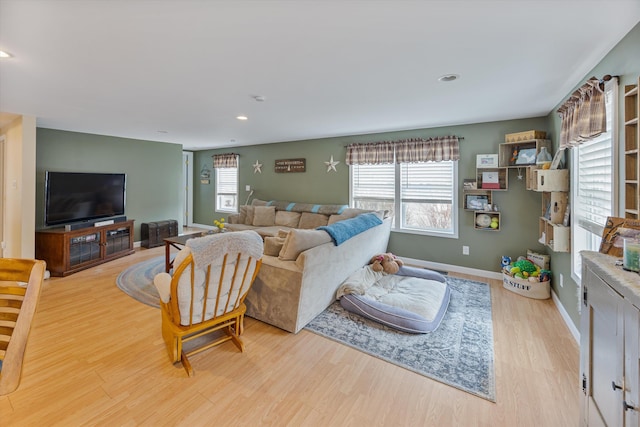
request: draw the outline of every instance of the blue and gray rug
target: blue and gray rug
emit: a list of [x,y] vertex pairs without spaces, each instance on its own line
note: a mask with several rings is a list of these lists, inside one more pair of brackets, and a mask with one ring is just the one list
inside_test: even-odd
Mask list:
[[[306,329],[412,371],[486,399],[495,402],[494,354],[490,288],[487,284],[448,276],[447,281],[452,291],[449,307],[438,329],[428,334],[412,334],[402,333],[346,311],[336,302],[307,325]],[[128,295],[141,302],[154,307],[159,307],[159,297],[153,282],[154,276],[164,270],[164,255],[131,266],[123,271],[116,279],[117,286]]]
[[160,308],[160,303],[159,295],[153,281],[155,275],[165,271],[165,256],[160,256],[132,265],[120,273],[116,280],[117,287],[136,300],[153,307]]
[[491,401],[495,402],[494,354],[490,288],[488,284],[448,276],[447,280],[452,292],[449,307],[438,329],[428,334],[411,334],[400,332],[346,311],[336,302],[307,325],[306,329],[422,375]]

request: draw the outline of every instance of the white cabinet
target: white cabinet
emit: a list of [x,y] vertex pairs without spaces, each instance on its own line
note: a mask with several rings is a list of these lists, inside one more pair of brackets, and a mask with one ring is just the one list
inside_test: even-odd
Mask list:
[[580,426],[639,426],[638,417],[638,402],[640,353],[639,349],[640,311],[637,307],[639,297],[634,295],[632,288],[638,286],[640,279],[637,274],[624,271],[615,265],[615,258],[607,255],[592,253],[583,253],[582,300],[582,309],[580,323],[580,371],[582,386]]

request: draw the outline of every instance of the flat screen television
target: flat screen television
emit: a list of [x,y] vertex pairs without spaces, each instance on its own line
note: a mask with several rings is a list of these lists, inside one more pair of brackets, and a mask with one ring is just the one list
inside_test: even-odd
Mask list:
[[47,171],[45,178],[45,224],[49,226],[60,225],[93,220],[121,215],[125,214],[126,184],[126,175],[122,173],[93,173],[71,172],[57,172]]

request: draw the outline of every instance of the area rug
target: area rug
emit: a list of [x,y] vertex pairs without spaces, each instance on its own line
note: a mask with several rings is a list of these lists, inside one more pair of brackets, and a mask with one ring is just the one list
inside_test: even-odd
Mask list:
[[153,307],[159,308],[159,295],[153,283],[153,279],[157,273],[165,272],[165,256],[159,256],[133,265],[121,272],[117,278],[116,283],[119,289],[138,301]]
[[428,334],[415,334],[403,333],[344,310],[337,301],[307,325],[306,329],[376,357],[456,388],[491,401],[495,402],[495,383],[493,337],[490,288],[488,284],[458,278],[446,277],[452,291],[449,307],[438,329]]

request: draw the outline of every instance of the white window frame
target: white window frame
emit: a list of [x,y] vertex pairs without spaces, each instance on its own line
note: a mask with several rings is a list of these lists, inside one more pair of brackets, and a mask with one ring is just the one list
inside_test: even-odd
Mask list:
[[[458,222],[458,161],[450,161],[452,166],[451,175],[451,215],[452,229],[448,231],[432,229],[415,228],[404,225],[402,192],[401,183],[402,164],[388,165],[394,167],[394,194],[393,198],[394,214],[392,229],[395,232],[434,236],[448,238],[458,238],[459,227]],[[350,174],[350,206],[354,207],[356,206],[354,182],[356,168],[368,165],[353,165],[349,168]],[[425,162],[427,163],[410,164],[413,165],[436,165],[444,162]],[[415,202],[422,199],[408,199],[404,202]],[[375,198],[375,194],[372,194],[372,198]]]
[[[576,208],[579,203],[578,197],[579,175],[579,157],[581,145],[571,149],[571,237],[571,275],[574,281],[581,287],[582,263],[580,251],[585,250],[598,251],[604,226],[585,222],[576,217]],[[618,153],[618,85],[617,80],[613,79],[605,84],[605,90],[610,98],[609,103],[610,107],[607,112],[607,134],[610,134],[611,148],[611,216],[617,216],[618,210],[618,197],[619,177],[617,173],[619,164]],[[588,142],[583,145],[588,146],[595,142]],[[598,137],[593,141],[599,141]]]
[[[238,213],[238,196],[239,198],[238,185],[239,165],[235,168],[215,168],[215,191],[216,195],[215,200],[215,212],[232,213]],[[223,181],[222,173],[229,174],[230,171],[235,171],[235,193],[230,191],[223,191],[220,189],[220,185]],[[228,197],[233,195],[233,205],[229,207],[224,205],[221,201],[223,197]],[[228,184],[231,184],[230,179]]]

